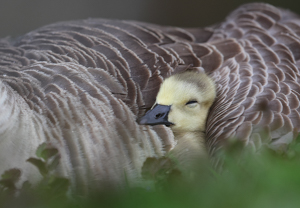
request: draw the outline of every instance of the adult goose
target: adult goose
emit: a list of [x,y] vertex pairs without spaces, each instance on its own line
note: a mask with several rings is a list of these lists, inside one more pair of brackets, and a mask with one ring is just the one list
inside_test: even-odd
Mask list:
[[147,157],[161,157],[176,146],[172,130],[162,125],[153,127],[137,124],[136,119],[142,116],[155,103],[157,92],[165,77],[193,68],[202,71],[213,80],[216,88],[216,97],[207,117],[205,128],[206,147],[209,154],[213,155],[227,139],[233,137],[255,147],[265,144],[277,146],[288,143],[298,131],[300,125],[299,106],[300,93],[299,78],[299,70],[300,46],[299,42],[300,20],[298,16],[288,11],[265,4],[256,3],[242,6],[229,15],[224,22],[207,28],[188,28],[165,27],[141,22],[92,19],[57,23],[40,28],[16,39],[0,39],[0,173],[11,168],[19,168],[22,172],[20,183],[25,180],[38,181],[40,176],[37,170],[24,160],[33,157],[38,146],[45,142],[57,148],[61,157],[56,173],[69,178],[74,189],[79,189],[82,194],[87,194],[91,186],[100,187],[107,183],[118,188],[126,182],[132,185],[139,185],[141,168]]

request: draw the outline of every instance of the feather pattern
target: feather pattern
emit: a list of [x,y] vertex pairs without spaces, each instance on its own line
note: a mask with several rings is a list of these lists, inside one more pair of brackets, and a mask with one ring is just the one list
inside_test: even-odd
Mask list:
[[140,173],[143,163],[147,157],[162,156],[175,145],[173,133],[165,126],[151,127],[138,125],[135,120],[152,106],[161,83],[167,76],[191,68],[203,69],[215,82],[217,87],[217,98],[211,109],[207,121],[206,136],[207,146],[212,156],[228,138],[235,137],[256,148],[264,144],[279,147],[290,142],[294,133],[300,130],[299,102],[300,98],[299,70],[300,56],[300,18],[291,12],[265,4],[255,3],[242,6],[229,15],[223,23],[205,28],[187,28],[167,27],[140,22],[92,19],[57,23],[40,28],[14,40],[0,39],[0,144],[1,172],[7,169],[17,167],[22,169],[23,180],[38,180],[38,172],[22,161],[33,156],[37,146],[46,141],[58,148],[61,156],[61,162],[58,173],[69,178],[74,188],[80,188],[82,194],[89,193],[88,187],[92,184],[100,187],[109,182],[119,187],[127,181],[133,186],[140,182]]

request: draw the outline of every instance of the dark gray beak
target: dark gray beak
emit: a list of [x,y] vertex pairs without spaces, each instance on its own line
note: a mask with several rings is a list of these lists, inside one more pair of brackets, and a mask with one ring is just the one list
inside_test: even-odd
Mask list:
[[139,125],[140,124],[151,125],[156,125],[163,124],[167,126],[174,124],[168,121],[168,116],[171,106],[156,104],[153,109],[149,110],[145,115],[138,120]]

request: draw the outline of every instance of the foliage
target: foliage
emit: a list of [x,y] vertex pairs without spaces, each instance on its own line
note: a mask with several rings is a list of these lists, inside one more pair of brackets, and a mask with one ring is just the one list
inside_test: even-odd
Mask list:
[[58,201],[67,203],[67,193],[69,186],[69,180],[55,175],[54,171],[57,166],[59,162],[60,157],[58,153],[58,150],[50,146],[49,144],[43,143],[37,149],[36,154],[37,158],[30,158],[26,160],[35,166],[43,177],[41,181],[37,186],[33,187],[31,185],[28,181],[25,181],[19,190],[16,185],[19,180],[21,176],[21,171],[18,169],[11,169],[6,171],[1,175],[0,186],[0,207],[31,207],[37,204],[44,204],[47,206],[58,203]]
[[[116,192],[96,192],[87,198],[81,198],[76,196],[66,197],[67,194],[68,180],[57,177],[51,173],[51,168],[56,167],[53,163],[54,159],[58,154],[49,147],[45,146],[39,148],[37,152],[37,158],[28,160],[39,169],[44,178],[39,187],[32,187],[25,184],[17,196],[3,197],[0,198],[0,207],[45,207],[49,208],[72,207],[76,208],[82,207],[86,208],[93,207],[134,207],[153,208],[170,207],[174,208],[179,207],[187,207],[191,208],[196,207],[228,207],[232,208],[263,207],[271,207],[275,208],[290,207],[297,207],[300,202],[300,144],[296,141],[289,146],[287,151],[279,153],[266,148],[254,153],[253,151],[245,149],[242,152],[240,145],[235,143],[229,146],[225,150],[220,156],[223,162],[223,169],[217,171],[210,167],[199,165],[202,167],[191,177],[186,177],[180,170],[173,161],[166,157],[160,158],[148,158],[144,165],[142,174],[145,179],[153,182],[155,188],[128,188],[124,190]],[[1,196],[6,190],[16,190],[14,185],[18,180],[20,174],[17,169],[13,169],[4,173],[0,181],[1,187]]]

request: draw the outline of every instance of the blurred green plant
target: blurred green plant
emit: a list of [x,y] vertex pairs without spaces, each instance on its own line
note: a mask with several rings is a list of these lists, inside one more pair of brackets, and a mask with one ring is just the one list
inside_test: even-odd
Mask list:
[[16,168],[7,170],[1,175],[0,186],[0,207],[20,207],[29,207],[34,206],[37,204],[43,204],[46,206],[56,203],[59,201],[63,202],[64,200],[67,204],[67,194],[69,187],[69,180],[65,178],[57,176],[55,173],[55,170],[59,163],[60,157],[57,149],[52,147],[48,144],[44,143],[37,148],[36,153],[37,158],[32,157],[26,160],[37,168],[42,176],[42,179],[38,185],[32,186],[27,180],[23,183],[21,188],[18,189],[16,185],[20,179],[21,175],[21,171]]
[[15,193],[17,189],[15,183],[17,183],[19,180],[21,175],[21,171],[18,169],[11,169],[6,171],[1,175],[0,186],[0,192],[2,195],[6,193],[7,194],[13,194]]
[[47,195],[47,199],[50,200],[65,199],[69,186],[69,180],[66,178],[60,177],[55,174],[56,167],[59,165],[60,156],[57,149],[46,143],[43,143],[37,148],[36,153],[37,158],[30,158],[26,160],[35,166],[43,177],[37,188],[41,194]]
[[16,169],[9,170],[4,173],[0,181],[1,195],[7,197],[0,197],[0,207],[45,207],[49,208],[72,207],[82,207],[86,208],[99,207],[133,207],[154,208],[170,207],[174,208],[181,207],[219,207],[242,208],[253,207],[270,207],[275,208],[298,207],[300,203],[300,145],[298,136],[293,143],[286,147],[286,151],[275,151],[269,148],[261,148],[258,152],[245,148],[238,142],[231,142],[219,156],[222,160],[223,168],[217,171],[211,167],[203,166],[203,163],[198,163],[200,167],[193,177],[186,177],[174,161],[167,157],[157,158],[148,158],[145,162],[142,171],[143,178],[148,181],[152,181],[153,187],[149,188],[127,188],[115,192],[103,191],[96,192],[85,198],[74,196],[66,197],[69,184],[67,179],[56,177],[53,172],[59,161],[58,151],[44,144],[37,149],[37,158],[31,158],[27,160],[38,168],[44,178],[38,186],[34,187],[25,184],[16,196],[16,183],[21,173]]

